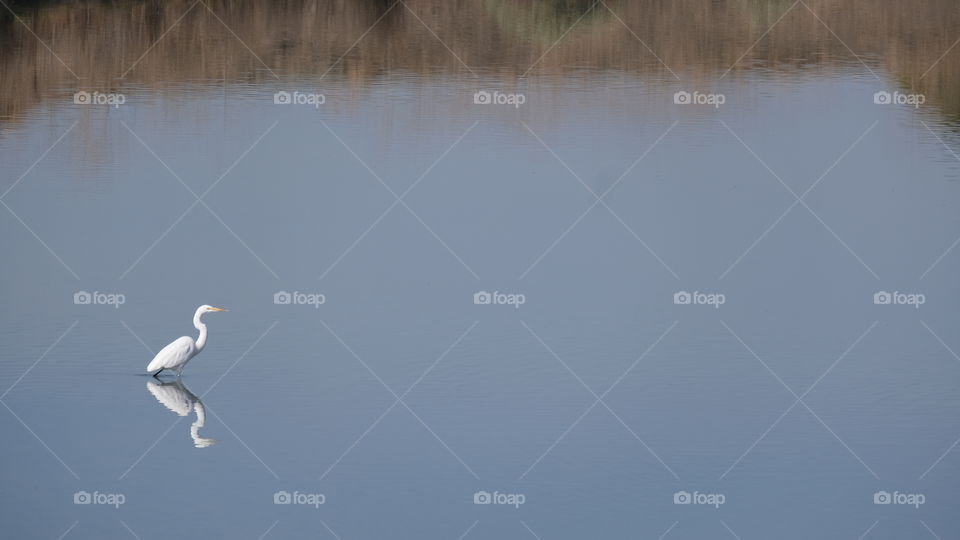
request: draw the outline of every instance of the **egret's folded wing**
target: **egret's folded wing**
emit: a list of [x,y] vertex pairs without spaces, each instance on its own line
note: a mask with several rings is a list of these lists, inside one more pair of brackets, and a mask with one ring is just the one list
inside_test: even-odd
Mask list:
[[193,340],[187,336],[183,336],[172,342],[159,351],[152,361],[148,364],[147,372],[157,371],[161,369],[171,369],[181,364],[187,360],[189,352],[193,346]]

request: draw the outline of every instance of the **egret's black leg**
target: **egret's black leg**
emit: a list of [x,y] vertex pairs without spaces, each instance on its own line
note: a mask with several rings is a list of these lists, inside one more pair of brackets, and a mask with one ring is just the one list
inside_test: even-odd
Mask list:
[[159,381],[159,374],[164,370],[163,368],[153,374],[153,377],[158,379]]

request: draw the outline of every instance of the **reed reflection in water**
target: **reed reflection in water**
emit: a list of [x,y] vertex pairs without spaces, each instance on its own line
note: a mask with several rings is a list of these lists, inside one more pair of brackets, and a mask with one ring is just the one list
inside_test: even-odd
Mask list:
[[[78,88],[159,89],[185,83],[227,84],[303,79],[319,86],[331,78],[361,89],[385,74],[409,72],[424,77],[445,76],[497,78],[509,85],[524,77],[558,77],[585,70],[644,75],[692,85],[713,85],[717,79],[753,70],[787,73],[798,70],[827,70],[862,63],[864,72],[886,71],[905,89],[925,94],[951,118],[960,117],[960,65],[954,45],[960,25],[960,4],[949,0],[926,0],[922,2],[817,0],[802,2],[743,0],[705,3],[693,0],[594,3],[586,0],[513,2],[505,0],[479,0],[453,3],[440,0],[380,1],[293,0],[280,3],[216,0],[197,4],[189,0],[121,3],[84,0],[72,3],[14,4],[22,25],[6,12],[0,34],[0,118],[10,122],[45,98],[63,99]],[[52,54],[32,34],[49,44]]]

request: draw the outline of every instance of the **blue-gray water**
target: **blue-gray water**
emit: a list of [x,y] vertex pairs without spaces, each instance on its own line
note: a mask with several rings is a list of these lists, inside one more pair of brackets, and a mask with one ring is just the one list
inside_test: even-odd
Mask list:
[[[218,83],[177,81],[121,88],[127,101],[117,108],[72,103],[72,87],[27,109],[0,135],[2,246],[0,409],[0,517],[9,538],[367,538],[950,538],[960,536],[955,500],[960,472],[960,357],[957,272],[960,267],[960,145],[955,122],[934,102],[917,108],[873,103],[877,91],[910,93],[882,65],[838,57],[829,69],[753,70],[700,82],[666,73],[584,71],[507,83],[495,77],[390,71],[356,89],[343,77]],[[185,370],[181,386],[142,373],[155,352],[179,335],[196,335],[189,318],[205,302],[230,311],[204,315],[210,342]],[[323,105],[274,104],[275,91],[323,92]],[[473,103],[479,90],[523,93],[522,106]],[[674,104],[675,91],[722,93],[723,105]],[[522,295],[522,306],[474,303],[479,291]],[[723,295],[721,306],[684,304],[681,291]],[[684,493],[723,504],[674,504]],[[474,504],[481,490],[502,498],[491,504]],[[874,303],[880,291],[897,292],[891,304]],[[206,423],[190,433],[199,408]]]

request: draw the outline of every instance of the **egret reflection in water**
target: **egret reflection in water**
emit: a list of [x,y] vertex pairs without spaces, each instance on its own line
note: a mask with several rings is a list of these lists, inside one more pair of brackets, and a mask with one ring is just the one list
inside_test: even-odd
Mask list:
[[196,412],[197,418],[191,425],[190,431],[195,447],[200,448],[208,447],[218,443],[216,439],[201,437],[199,431],[205,424],[205,408],[199,397],[194,394],[179,380],[158,383],[152,380],[147,382],[147,389],[163,405],[180,416],[188,416],[192,410]]

